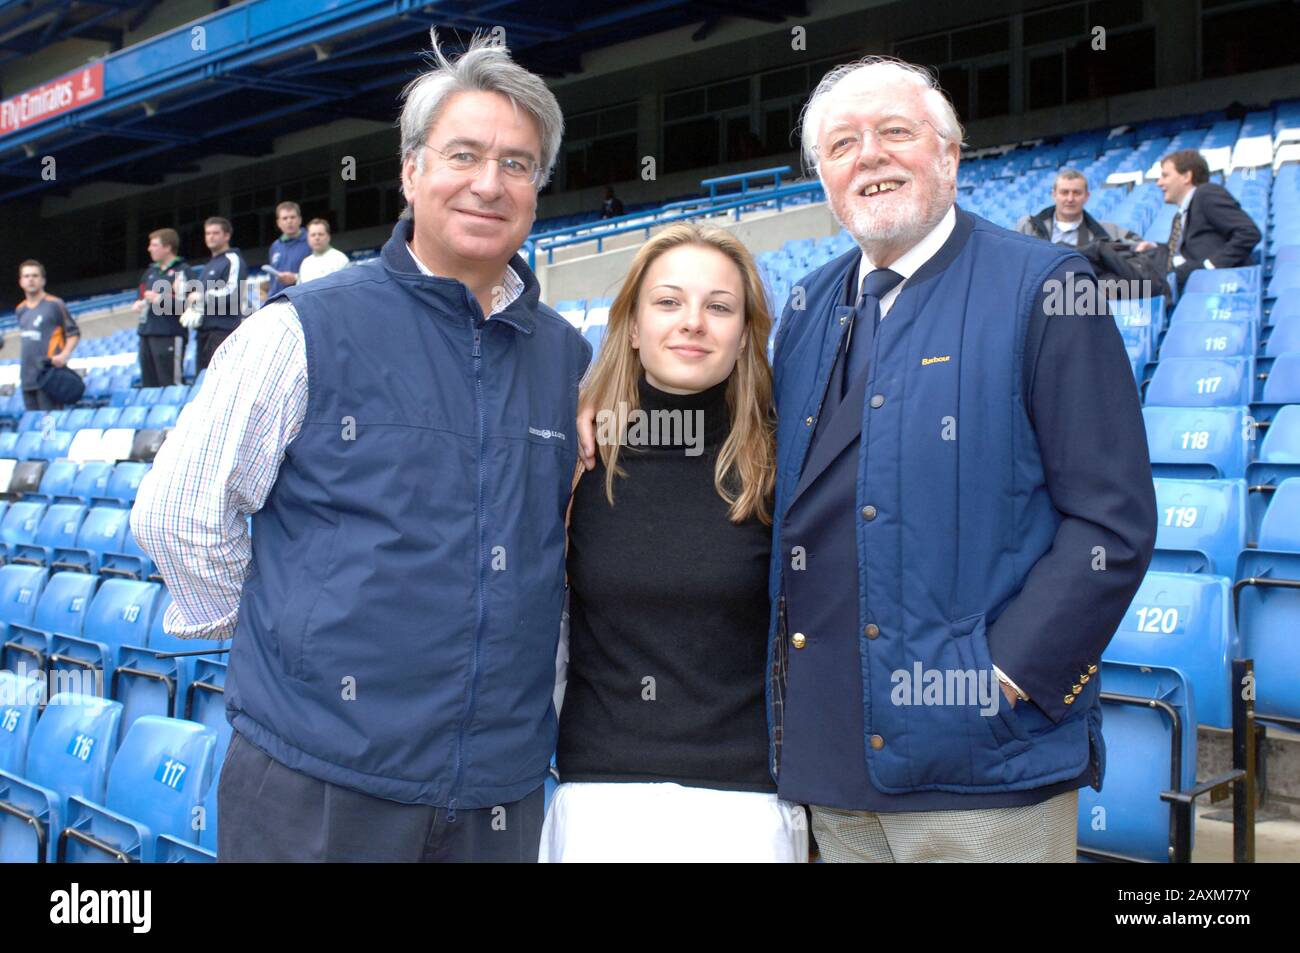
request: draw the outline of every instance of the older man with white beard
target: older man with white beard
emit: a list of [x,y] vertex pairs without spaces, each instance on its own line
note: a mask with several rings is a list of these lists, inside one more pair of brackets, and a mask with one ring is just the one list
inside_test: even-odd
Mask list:
[[825,859],[852,861],[1073,861],[1079,786],[1101,784],[1104,761],[1098,694],[1100,657],[1138,587],[1153,551],[1156,513],[1140,406],[1119,332],[1107,314],[1053,315],[1053,288],[1094,280],[1087,262],[1072,251],[1007,231],[954,206],[962,127],[928,72],[908,64],[872,56],[828,73],[806,107],[802,133],[805,157],[817,170],[832,210],[860,247],[805,277],[782,317],[774,358],[779,430],[773,558],[769,704],[773,772],[782,798],[812,805],[814,832]]

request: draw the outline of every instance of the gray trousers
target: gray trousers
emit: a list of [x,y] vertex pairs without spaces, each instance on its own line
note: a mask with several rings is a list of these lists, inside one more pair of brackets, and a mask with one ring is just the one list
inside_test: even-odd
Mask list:
[[1074,863],[1076,858],[1078,790],[1061,794],[1039,803],[1020,807],[968,810],[880,813],[812,807],[812,829],[823,858],[829,862],[963,862]]
[[542,786],[519,801],[490,808],[457,811],[450,819],[445,808],[389,801],[326,782],[286,768],[234,731],[219,780],[218,797],[218,862],[536,862],[544,813]]

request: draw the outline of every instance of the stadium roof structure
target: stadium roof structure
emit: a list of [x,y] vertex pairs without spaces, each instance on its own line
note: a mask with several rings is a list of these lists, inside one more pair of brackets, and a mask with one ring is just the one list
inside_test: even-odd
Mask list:
[[[48,191],[65,194],[71,187],[93,181],[156,184],[168,173],[195,171],[198,157],[221,153],[248,156],[270,155],[274,136],[344,118],[396,118],[398,90],[419,71],[418,51],[428,48],[428,28],[437,25],[444,48],[454,50],[473,30],[500,31],[515,60],[550,78],[580,72],[583,52],[698,22],[697,40],[708,34],[721,16],[776,22],[808,15],[806,0],[553,0],[544,5],[522,0],[419,2],[412,0],[247,0],[107,56],[72,73],[0,105],[0,201]],[[80,3],[74,18],[69,0],[28,0],[18,3],[0,1],[0,30],[11,7],[42,8],[42,28],[15,35],[15,44],[46,45],[60,35],[85,35],[129,6],[137,15],[152,3]],[[43,175],[50,155],[57,159],[55,176]]]
[[161,0],[75,0],[0,0],[0,65],[21,56],[30,55],[55,43],[74,38],[107,42],[113,52],[121,49],[124,42],[124,32],[137,30]]

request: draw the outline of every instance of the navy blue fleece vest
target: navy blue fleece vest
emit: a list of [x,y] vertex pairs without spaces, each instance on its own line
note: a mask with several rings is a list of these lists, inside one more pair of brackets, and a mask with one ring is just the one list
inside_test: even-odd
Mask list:
[[538,301],[537,281],[518,256],[511,265],[526,283],[522,297],[485,322],[464,284],[418,273],[407,251],[403,222],[378,260],[284,292],[299,313],[306,345],[309,396],[304,425],[290,445],[265,506],[253,518],[253,562],[243,590],[226,698],[234,727],[286,767],[392,801],[477,809],[516,800],[541,785],[555,744],[554,661],[564,593],[564,514],[574,467],[577,388],[591,349],[563,319]]

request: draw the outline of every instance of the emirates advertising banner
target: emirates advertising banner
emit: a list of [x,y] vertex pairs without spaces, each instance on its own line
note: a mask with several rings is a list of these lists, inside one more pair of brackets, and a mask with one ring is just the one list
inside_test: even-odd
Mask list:
[[104,67],[102,62],[90,65],[0,102],[0,138],[103,98],[104,91]]

